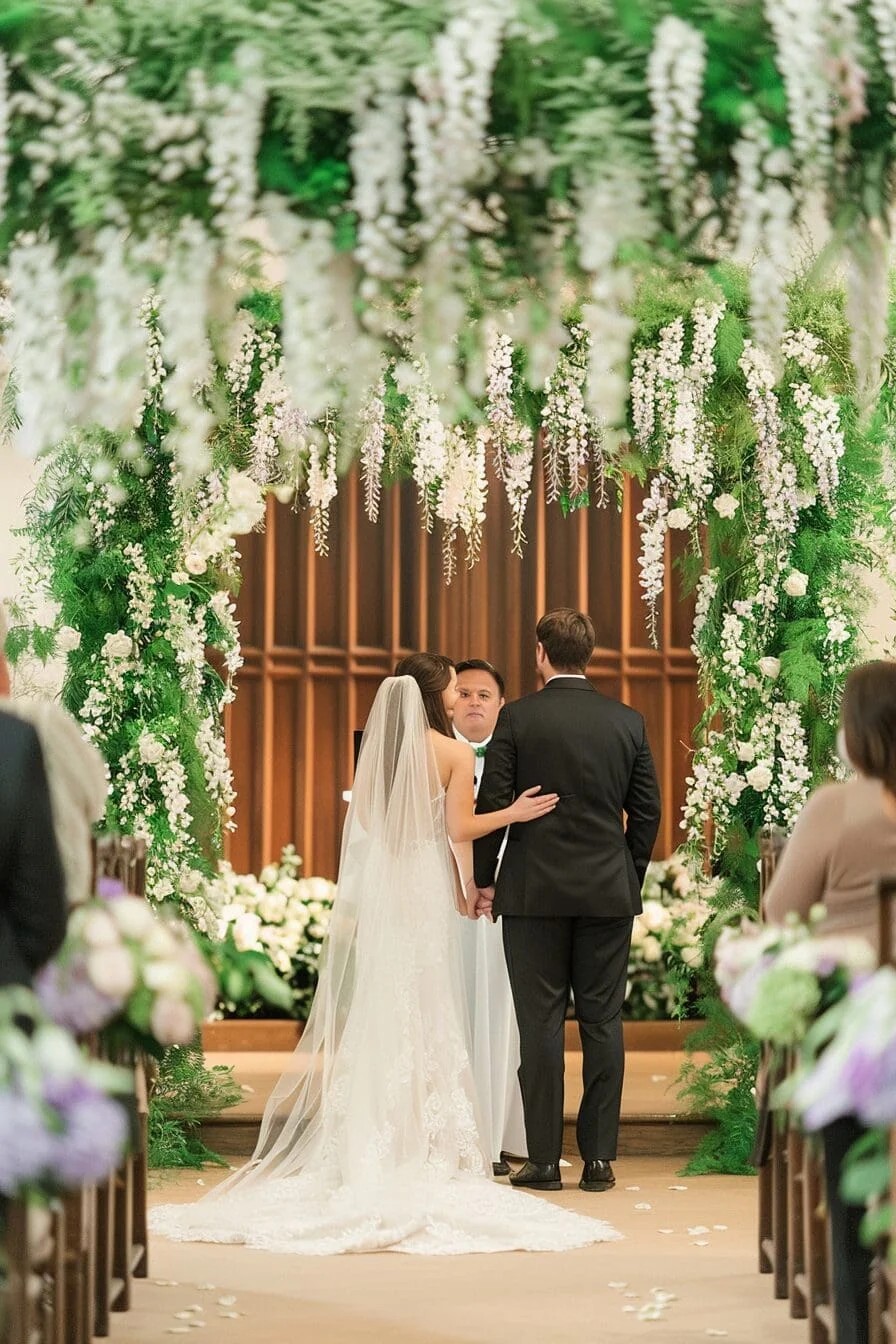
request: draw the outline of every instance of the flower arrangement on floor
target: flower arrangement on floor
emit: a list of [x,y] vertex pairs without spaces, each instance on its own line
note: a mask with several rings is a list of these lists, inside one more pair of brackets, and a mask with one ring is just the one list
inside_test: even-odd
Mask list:
[[32,994],[19,988],[0,991],[0,1193],[9,1198],[43,1199],[104,1179],[118,1166],[127,1145],[129,1131],[126,1104],[132,1082],[128,1071],[88,1059],[67,1031],[47,1020]]
[[628,971],[628,987],[624,1015],[631,1021],[693,1017],[695,1005],[696,971],[702,962],[703,952],[701,932],[711,913],[708,899],[717,884],[696,873],[683,856],[676,855],[664,861],[651,863],[648,867],[642,891],[643,912],[634,919]]
[[[229,863],[221,863],[218,876],[206,882],[193,900],[195,917],[213,940],[229,940],[244,953],[268,956],[290,989],[285,1001],[278,1002],[275,1009],[297,1019],[306,1020],[317,983],[317,967],[335,896],[335,884],[320,877],[298,878],[301,862],[293,846],[285,846],[278,863],[266,865],[257,876],[236,874]],[[271,1007],[257,993],[247,992],[242,980],[231,981],[224,976],[219,1007],[225,1017],[271,1016]]]
[[[74,421],[128,425],[135,348],[128,311],[153,271],[172,300],[163,358],[180,376],[171,401],[187,422],[192,385],[251,277],[243,245],[262,232],[284,263],[284,365],[293,400],[313,421],[378,381],[380,354],[411,343],[426,360],[439,395],[449,388],[458,404],[480,387],[490,319],[509,322],[532,362],[535,387],[550,376],[566,338],[558,330],[567,293],[572,290],[590,339],[587,412],[611,427],[623,424],[633,262],[652,244],[676,258],[707,258],[728,247],[757,258],[752,300],[757,338],[774,347],[786,324],[782,281],[809,208],[821,209],[847,251],[859,366],[873,373],[886,325],[886,231],[893,195],[894,27],[883,3],[709,3],[680,17],[653,0],[583,5],[577,0],[524,8],[505,0],[422,0],[410,8],[379,0],[341,0],[309,8],[236,0],[215,6],[213,43],[206,4],[176,6],[149,22],[141,0],[39,0],[8,15],[0,73],[3,257],[12,282],[23,429],[34,450],[56,441]],[[190,458],[200,447],[185,434],[179,445]],[[350,440],[355,429],[347,416],[337,431]]]
[[726,263],[707,275],[670,278],[656,272],[642,284],[635,307],[638,325],[631,391],[635,443],[649,484],[641,516],[641,581],[650,625],[662,590],[664,557],[673,546],[686,580],[696,593],[693,644],[706,710],[697,730],[683,821],[690,853],[721,879],[704,932],[704,969],[699,972],[699,1011],[707,1026],[688,1040],[688,1049],[710,1058],[684,1070],[684,1093],[696,1111],[718,1113],[719,1124],[693,1158],[692,1170],[748,1170],[755,1119],[753,1096],[758,1047],[728,1013],[710,973],[712,945],[730,911],[758,906],[758,833],[763,824],[789,828],[812,787],[839,772],[835,744],[840,692],[847,671],[860,657],[862,620],[869,596],[860,572],[886,567],[877,549],[894,505],[882,465],[893,406],[893,337],[888,347],[885,378],[872,405],[863,407],[851,357],[845,294],[819,275],[801,278],[788,288],[786,333],[772,348],[758,345],[749,321],[749,292],[742,272]]

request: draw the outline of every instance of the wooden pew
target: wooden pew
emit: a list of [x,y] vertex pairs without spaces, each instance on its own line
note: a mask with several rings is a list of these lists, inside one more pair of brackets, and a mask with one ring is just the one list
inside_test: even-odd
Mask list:
[[[111,1313],[130,1309],[133,1277],[146,1277],[148,1269],[147,1192],[147,1132],[148,1106],[145,1065],[141,1056],[118,1056],[112,1061],[133,1069],[136,1101],[134,1131],[131,1151],[117,1171],[92,1192],[95,1210],[93,1233],[94,1264],[91,1291],[94,1336],[104,1337],[110,1333]],[[119,879],[131,894],[145,895],[145,843],[126,836],[105,836],[95,841],[95,878]]]
[[[892,1264],[893,1240],[886,1237],[877,1245],[873,1262],[869,1304],[869,1344],[889,1344],[896,1339],[896,1266]],[[896,875],[882,878],[878,884],[878,959],[880,965],[894,965],[893,918],[893,906],[896,895]],[[890,1189],[889,1198],[892,1209],[896,1209],[896,1126],[890,1128]]]

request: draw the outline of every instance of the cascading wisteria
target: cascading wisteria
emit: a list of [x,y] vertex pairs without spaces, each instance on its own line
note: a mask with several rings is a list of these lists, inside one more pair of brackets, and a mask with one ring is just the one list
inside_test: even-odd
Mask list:
[[786,320],[784,290],[810,206],[844,246],[857,369],[870,405],[886,331],[883,310],[893,192],[896,13],[890,0],[747,0],[735,10],[710,3],[685,19],[633,0],[624,27],[610,5],[595,24],[576,0],[557,0],[550,19],[502,0],[423,0],[401,15],[384,0],[296,10],[269,0],[230,0],[215,17],[215,43],[206,42],[201,8],[169,7],[163,29],[137,0],[38,0],[8,18],[0,77],[0,259],[15,301],[14,348],[23,443],[38,452],[69,429],[125,416],[135,397],[133,295],[155,287],[167,308],[165,357],[182,469],[201,475],[220,406],[191,398],[193,385],[221,355],[242,303],[269,257],[283,267],[282,378],[292,403],[310,424],[326,418],[337,438],[338,461],[358,446],[355,417],[375,389],[383,360],[424,360],[448,424],[458,423],[485,383],[489,330],[511,324],[528,359],[520,375],[539,388],[564,351],[560,317],[570,318],[591,336],[582,385],[585,411],[611,446],[624,428],[635,280],[644,259],[703,262],[731,253],[751,263],[752,339],[777,357]]

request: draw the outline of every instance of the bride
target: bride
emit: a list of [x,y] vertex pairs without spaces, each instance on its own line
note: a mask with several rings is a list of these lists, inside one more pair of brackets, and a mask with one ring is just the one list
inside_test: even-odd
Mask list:
[[338,886],[316,994],[302,1040],[267,1104],[255,1153],[249,1164],[196,1204],[158,1207],[150,1217],[153,1229],[173,1239],[236,1243],[271,1251],[316,1255],[385,1250],[423,1254],[569,1249],[618,1236],[608,1225],[494,1183],[480,1136],[468,1047],[462,972],[451,920],[475,910],[471,841],[489,830],[536,820],[556,806],[557,797],[530,790],[502,812],[473,816],[473,754],[449,734],[457,678],[449,659],[419,653],[401,662],[377,693],[364,736],[343,836]]

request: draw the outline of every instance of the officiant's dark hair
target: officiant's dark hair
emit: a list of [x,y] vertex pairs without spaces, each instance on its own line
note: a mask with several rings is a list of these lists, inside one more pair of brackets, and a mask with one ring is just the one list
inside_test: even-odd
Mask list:
[[410,676],[416,681],[420,689],[428,723],[431,728],[449,737],[453,736],[450,722],[441,693],[449,686],[454,662],[443,655],[421,652],[409,655],[398,662],[395,668],[394,676]]
[[505,698],[505,684],[503,676],[493,665],[486,660],[477,658],[471,658],[455,663],[455,669],[458,676],[467,671],[479,671],[490,675],[498,687],[500,698]]
[[541,643],[552,667],[558,672],[584,673],[595,647],[595,633],[593,625],[587,614],[568,608],[560,608],[546,614],[539,620],[536,629],[537,640]]

